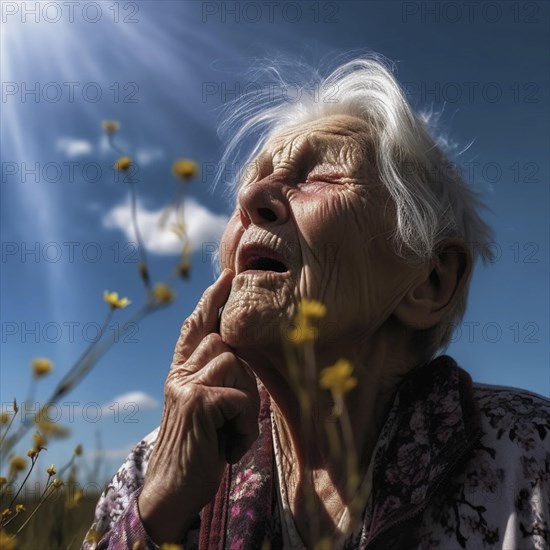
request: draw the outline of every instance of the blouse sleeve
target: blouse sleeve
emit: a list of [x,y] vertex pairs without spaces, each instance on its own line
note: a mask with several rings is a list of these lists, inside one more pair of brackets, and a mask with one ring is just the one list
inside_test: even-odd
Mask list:
[[[133,450],[102,493],[95,510],[94,520],[88,532],[80,550],[105,550],[109,549],[148,550],[158,550],[158,545],[149,537],[141,520],[137,504],[139,495],[143,485],[149,461],[159,431],[159,427],[143,439]],[[200,527],[200,515],[196,519],[182,542],[186,550],[194,550],[198,548],[198,543]]]
[[109,548],[137,548],[158,549],[157,545],[149,538],[141,521],[137,506],[137,498],[144,482],[148,464],[158,433],[158,427],[136,445],[126,460],[116,473],[101,495],[95,510],[94,519],[82,545],[82,550],[101,550]]

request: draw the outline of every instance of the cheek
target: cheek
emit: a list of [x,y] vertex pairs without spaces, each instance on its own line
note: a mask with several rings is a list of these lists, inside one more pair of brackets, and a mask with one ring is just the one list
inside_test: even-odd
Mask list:
[[317,299],[327,305],[327,315],[339,326],[351,325],[376,326],[390,314],[394,301],[402,286],[401,275],[395,256],[390,249],[390,234],[384,231],[384,224],[374,207],[370,207],[364,200],[355,194],[340,193],[332,196],[329,201],[316,205],[315,213],[303,227],[304,268],[300,283],[300,295]]
[[239,222],[238,215],[234,214],[230,219],[220,241],[219,256],[219,262],[221,269],[227,268],[235,269],[235,261],[237,246],[243,231],[243,229]]
[[308,280],[319,284],[339,286],[345,284],[349,284],[350,278],[354,279],[368,262],[365,258],[368,252],[366,248],[372,231],[366,222],[368,218],[364,205],[354,197],[341,193],[333,193],[326,201],[315,203],[312,215],[304,217],[304,221],[300,227],[301,248],[304,260],[303,264]]

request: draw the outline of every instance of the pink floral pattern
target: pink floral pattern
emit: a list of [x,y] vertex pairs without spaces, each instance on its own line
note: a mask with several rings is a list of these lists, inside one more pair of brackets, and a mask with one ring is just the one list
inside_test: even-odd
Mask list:
[[[470,377],[450,357],[442,356],[425,366],[414,370],[400,386],[397,396],[379,436],[374,459],[373,488],[363,516],[363,523],[346,541],[344,550],[373,549],[518,549],[541,550],[550,548],[549,522],[550,511],[550,401],[527,391],[472,384]],[[239,463],[227,469],[222,487],[213,502],[205,508],[183,542],[186,550],[240,550],[259,549],[266,542],[272,550],[283,548],[271,435],[269,395],[261,385],[260,437]],[[142,482],[155,437],[155,432],[140,443],[107,488],[97,507],[93,529],[104,536],[97,548],[130,548],[138,540],[144,548],[156,548],[141,526],[135,500]],[[83,548],[90,550],[96,546],[85,543]]]

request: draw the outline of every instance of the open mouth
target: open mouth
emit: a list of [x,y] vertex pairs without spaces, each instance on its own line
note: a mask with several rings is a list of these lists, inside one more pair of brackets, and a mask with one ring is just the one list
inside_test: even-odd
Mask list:
[[240,252],[238,273],[249,272],[258,272],[285,273],[289,271],[289,267],[282,260],[281,256],[275,251],[267,247],[255,245],[246,245]]
[[287,266],[282,262],[272,258],[266,257],[254,257],[256,258],[251,258],[246,261],[243,271],[270,271],[279,273],[283,273],[288,271]]

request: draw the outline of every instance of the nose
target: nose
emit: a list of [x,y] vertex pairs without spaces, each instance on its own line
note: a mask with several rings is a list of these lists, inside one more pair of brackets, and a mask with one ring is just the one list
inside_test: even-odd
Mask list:
[[282,190],[283,184],[279,181],[272,178],[265,178],[264,180],[246,185],[241,188],[238,193],[237,202],[241,215],[241,221],[245,230],[250,224],[259,225],[277,225],[286,222],[289,216],[289,211],[287,202]]

